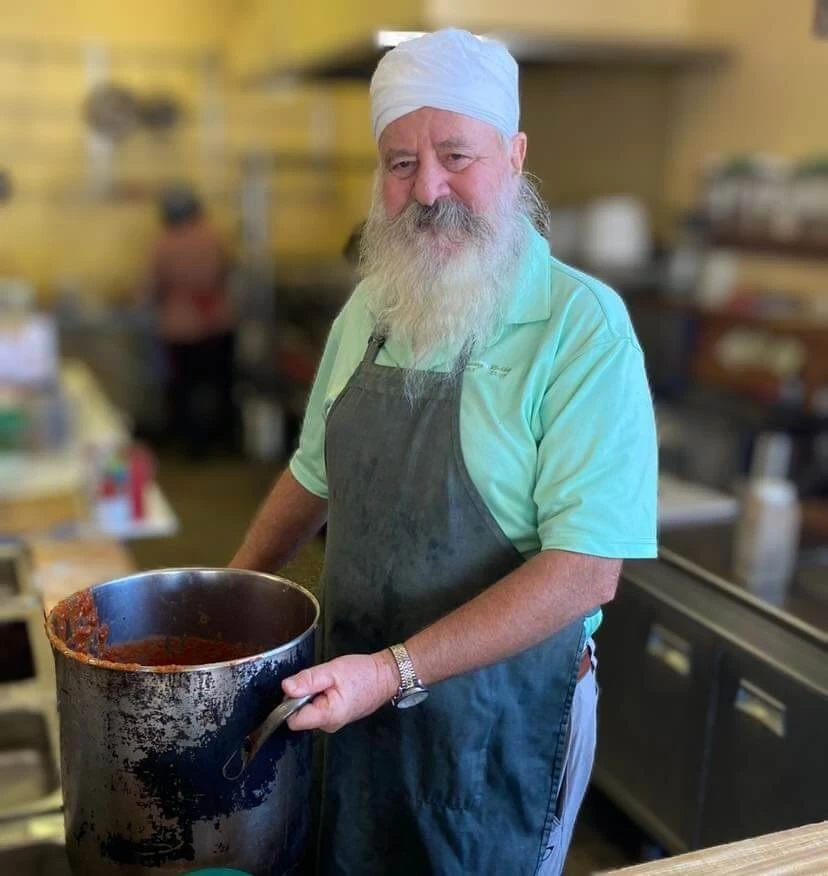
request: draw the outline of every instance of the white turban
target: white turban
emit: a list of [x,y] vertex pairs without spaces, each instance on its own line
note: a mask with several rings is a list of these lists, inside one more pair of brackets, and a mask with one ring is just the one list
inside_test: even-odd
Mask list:
[[466,31],[454,29],[445,29],[404,42],[390,51],[381,59],[371,80],[370,91],[373,132],[377,142],[385,128],[396,119],[425,106],[462,114],[490,124],[509,137],[517,133],[519,118],[518,65],[503,44],[477,37]]

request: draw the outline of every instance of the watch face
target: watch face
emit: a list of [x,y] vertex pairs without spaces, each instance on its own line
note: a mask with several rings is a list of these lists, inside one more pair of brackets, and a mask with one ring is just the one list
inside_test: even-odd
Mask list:
[[428,696],[428,690],[424,688],[419,688],[415,687],[401,695],[396,704],[397,708],[404,709],[415,706],[423,702]]

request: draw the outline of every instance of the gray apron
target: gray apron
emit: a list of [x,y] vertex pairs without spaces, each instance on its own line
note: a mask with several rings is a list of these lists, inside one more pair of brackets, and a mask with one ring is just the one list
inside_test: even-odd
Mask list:
[[[427,701],[404,712],[388,706],[326,738],[319,854],[319,872],[352,876],[468,876],[534,873],[552,841],[556,801],[565,755],[565,732],[583,646],[583,619],[579,619],[536,647],[496,665],[435,684]],[[362,362],[328,414],[325,447],[329,499],[326,556],[323,580],[325,660],[348,653],[371,653],[405,639],[474,597],[524,561],[492,516],[470,478],[461,453],[459,423],[463,368],[454,376],[427,372],[423,392],[413,404],[404,396],[404,371],[374,363],[384,340],[372,336]]]

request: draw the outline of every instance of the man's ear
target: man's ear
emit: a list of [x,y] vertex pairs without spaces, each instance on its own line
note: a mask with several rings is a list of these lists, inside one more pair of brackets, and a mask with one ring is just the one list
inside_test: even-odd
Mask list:
[[511,165],[516,173],[522,173],[527,147],[527,138],[526,134],[522,132],[518,132],[512,139],[511,143],[510,158]]

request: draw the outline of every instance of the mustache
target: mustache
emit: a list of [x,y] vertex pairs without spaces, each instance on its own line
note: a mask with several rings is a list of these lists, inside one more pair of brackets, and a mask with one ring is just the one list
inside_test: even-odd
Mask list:
[[491,225],[485,217],[475,214],[466,204],[451,198],[441,198],[429,206],[413,202],[389,222],[396,225],[400,230],[410,235],[429,230],[438,232],[453,240],[485,241],[491,234]]

